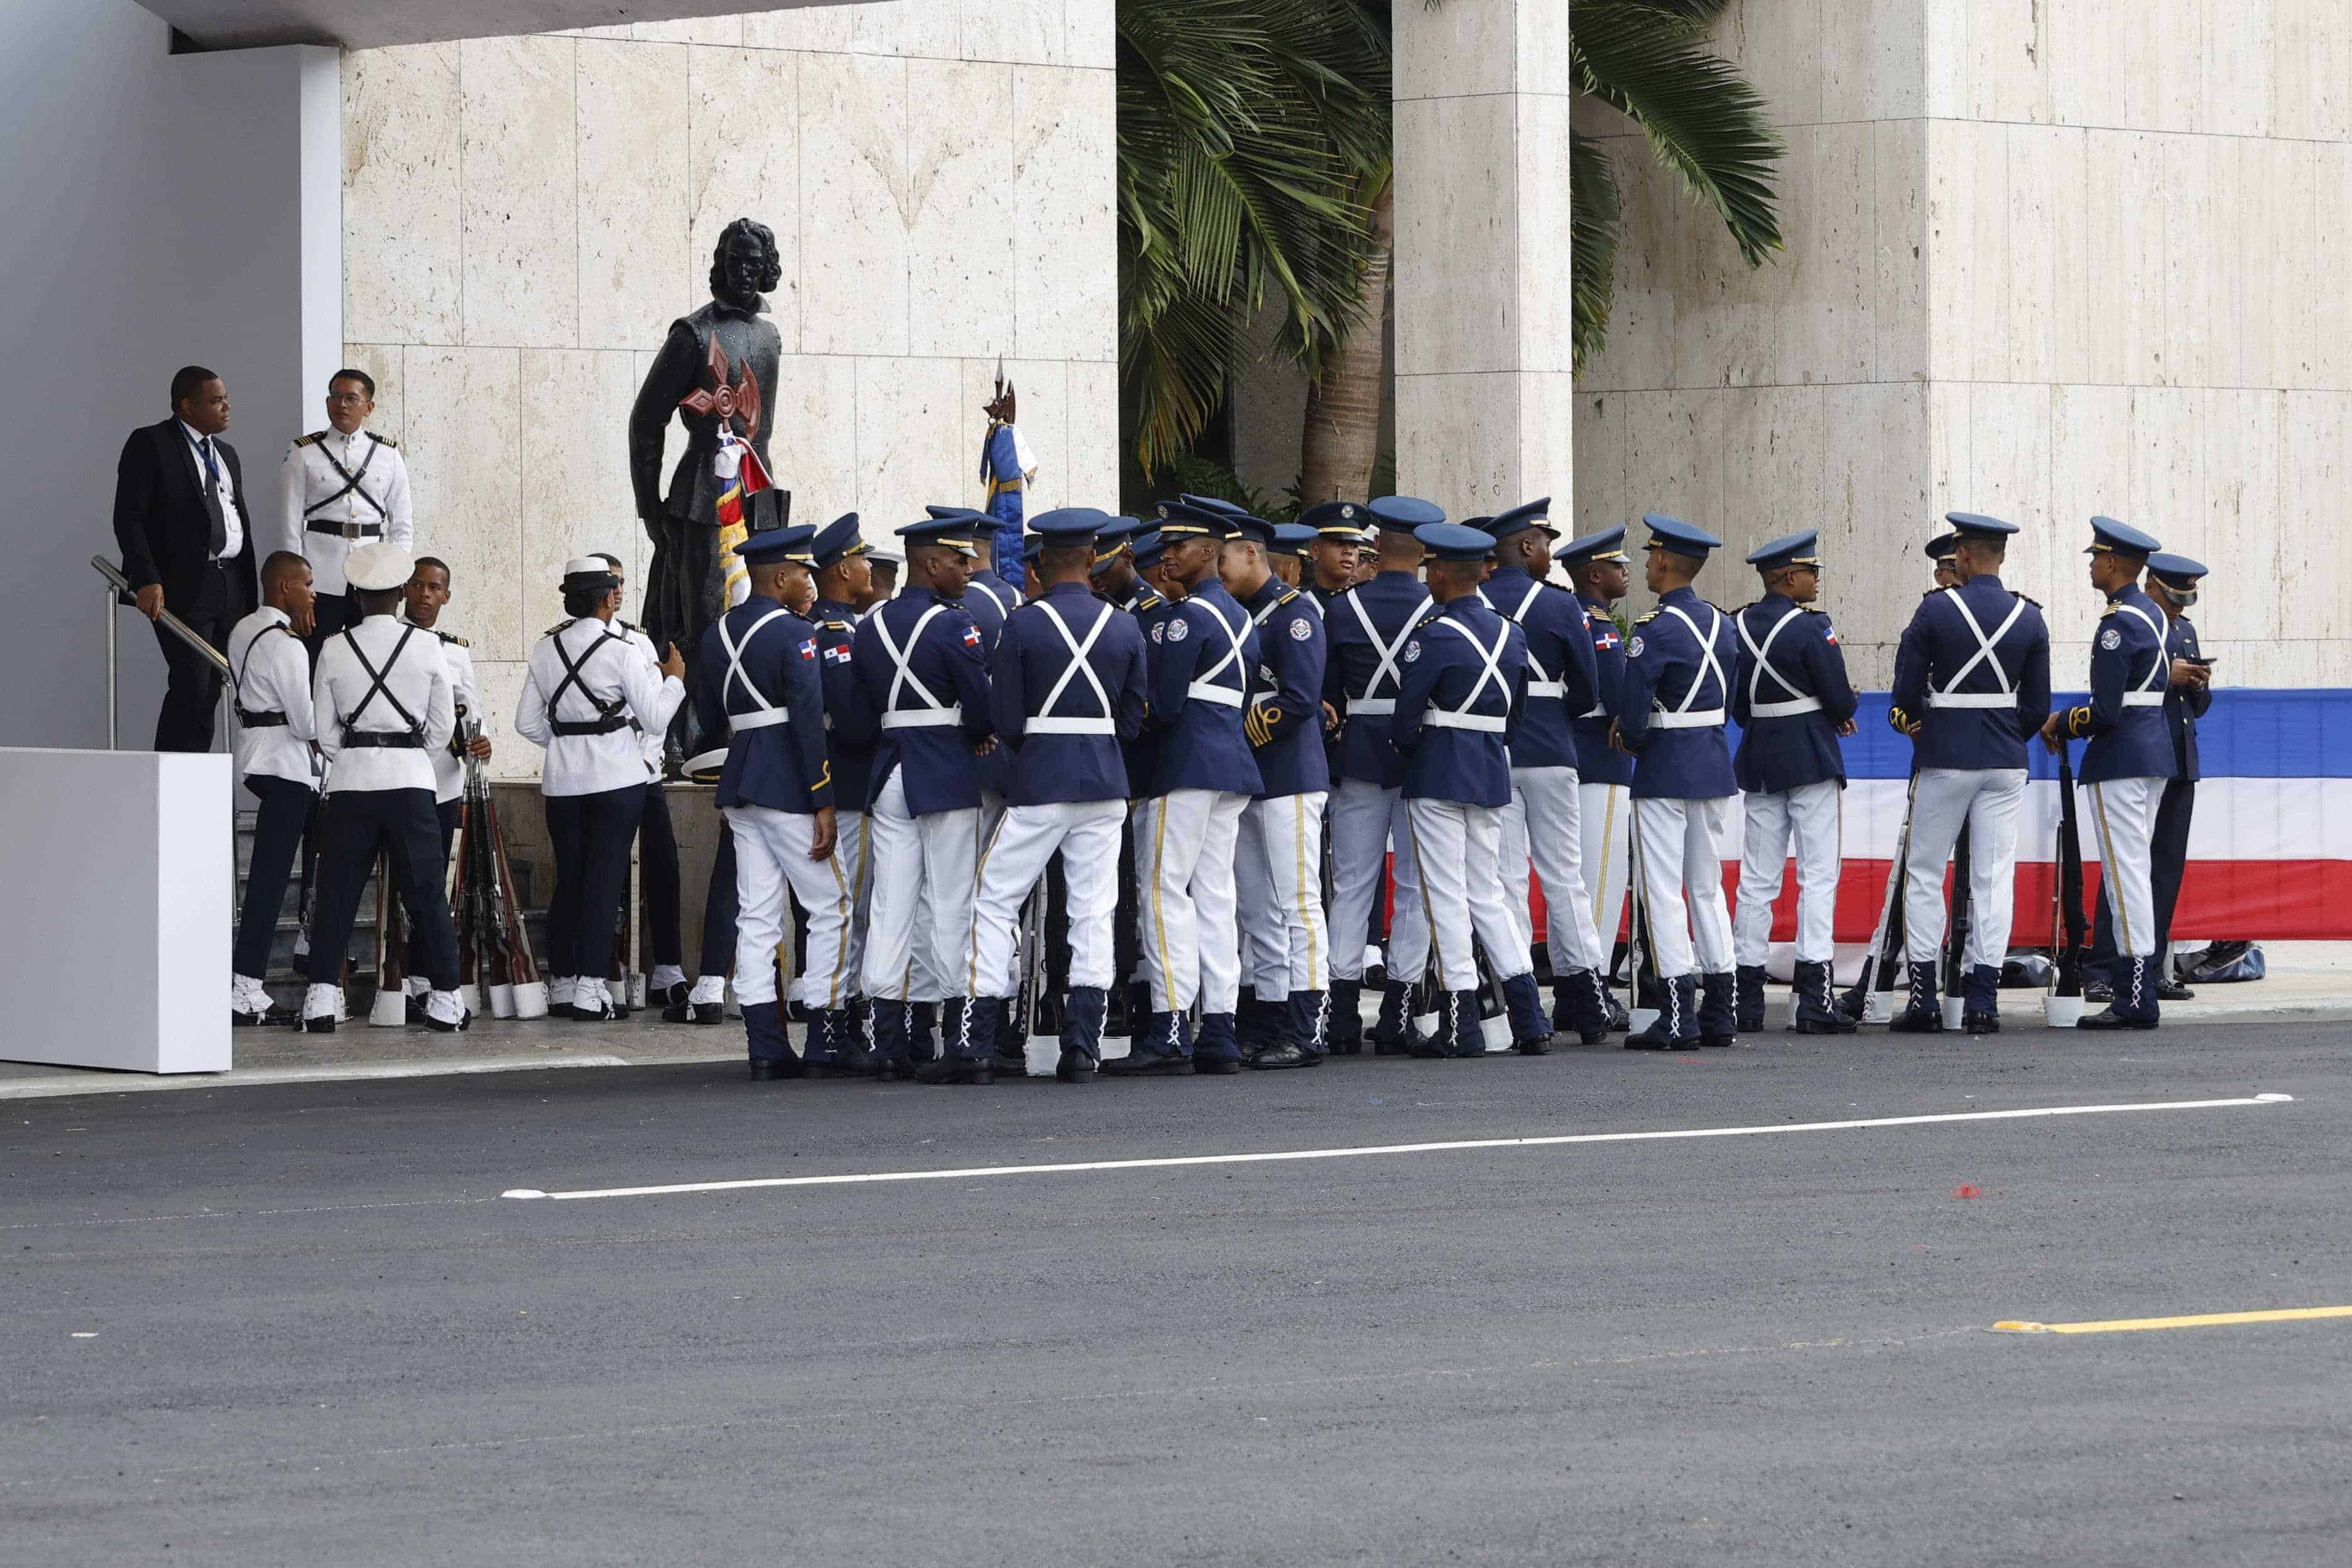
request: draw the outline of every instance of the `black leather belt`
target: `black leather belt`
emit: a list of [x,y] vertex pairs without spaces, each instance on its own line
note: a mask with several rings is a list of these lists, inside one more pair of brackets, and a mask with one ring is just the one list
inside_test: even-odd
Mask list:
[[607,734],[631,727],[632,721],[625,715],[613,714],[595,721],[553,721],[551,725],[552,734],[559,736],[580,736]]
[[342,745],[347,748],[372,749],[425,749],[425,742],[422,733],[411,731],[367,731],[346,730],[342,739]]
[[[316,518],[306,521],[305,527],[307,531],[330,536],[345,537],[346,523]],[[357,536],[363,538],[382,538],[383,527],[379,523],[361,523],[352,525],[358,531]]]
[[286,726],[289,721],[287,715],[282,712],[249,712],[239,707],[234,710],[239,724],[247,729]]

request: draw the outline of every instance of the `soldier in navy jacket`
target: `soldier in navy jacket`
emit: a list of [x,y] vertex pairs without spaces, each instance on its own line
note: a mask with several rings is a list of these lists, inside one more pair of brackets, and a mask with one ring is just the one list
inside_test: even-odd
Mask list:
[[1998,1030],[1998,979],[2010,936],[2019,816],[2027,784],[2025,745],[2049,715],[2049,638],[2038,605],[2004,586],[2000,574],[2013,524],[1979,514],[1948,513],[1957,537],[1952,564],[1959,583],[1926,595],[1898,645],[1889,722],[1914,740],[1914,773],[1904,909],[1910,988],[1906,1011],[1891,1026],[1905,1033],[1940,1030],[1937,961],[1945,936],[1945,869],[1964,821],[1970,834],[1971,923],[1965,957],[1969,969],[1963,1022],[1972,1034]]
[[[1346,1023],[1360,1008],[1364,958],[1359,945],[1392,870],[1394,882],[1391,944],[1426,952],[1428,941],[1402,799],[1403,761],[1390,743],[1387,726],[1402,680],[1403,646],[1435,604],[1418,576],[1424,551],[1413,530],[1444,520],[1443,510],[1417,497],[1376,498],[1365,510],[1377,526],[1378,570],[1370,579],[1335,595],[1326,606],[1327,656],[1323,700],[1340,720],[1336,783],[1329,806],[1334,890],[1328,919],[1333,933],[1331,1005],[1341,1033],[1334,1046],[1347,1051]],[[1402,974],[1391,963],[1372,1039],[1379,1054],[1403,1054],[1413,1038],[1412,991],[1419,976]]]
[[776,991],[774,955],[786,930],[788,895],[797,897],[808,916],[807,958],[793,989],[807,1013],[811,1053],[822,1055],[834,1012],[846,1004],[851,987],[841,955],[855,901],[834,855],[837,826],[825,739],[824,690],[815,628],[784,606],[786,575],[806,572],[814,528],[804,525],[756,533],[735,548],[749,568],[750,594],[705,630],[698,666],[697,716],[704,734],[725,738],[726,756],[715,795],[733,837],[738,912],[734,985],[742,1008],[753,1078],[799,1077],[806,1069],[790,1050]]
[[1528,700],[1510,738],[1511,799],[1503,811],[1500,841],[1505,898],[1526,942],[1533,938],[1527,893],[1530,863],[1544,894],[1555,1017],[1591,1045],[1606,1038],[1610,1001],[1603,979],[1611,952],[1599,938],[1585,885],[1577,719],[1600,704],[1597,651],[1585,607],[1575,594],[1548,580],[1557,532],[1549,525],[1549,497],[1506,510],[1483,525],[1495,541],[1496,566],[1481,591],[1486,603],[1521,627],[1528,649]]
[[[1141,730],[1148,699],[1144,639],[1134,617],[1100,600],[1087,586],[1096,529],[1109,519],[1093,509],[1061,509],[1029,520],[1034,536],[1044,542],[1034,563],[1044,591],[1009,617],[992,660],[992,708],[998,741],[1010,755],[1008,809],[982,858],[965,986],[974,999],[974,1022],[984,1034],[994,1028],[997,1002],[1012,994],[1018,910],[1058,853],[1067,891],[1069,984],[1056,1078],[1079,1082],[1097,1069],[1113,972],[1118,856],[1129,788],[1121,746]],[[961,1081],[987,1081],[987,1057]]]
[[[2150,859],[2154,905],[2157,995],[2159,1002],[2193,999],[2193,994],[2173,976],[2169,959],[2171,926],[2185,868],[2198,779],[2201,775],[2196,723],[2211,707],[2210,666],[2201,656],[2196,628],[2185,612],[2196,604],[2206,566],[2184,555],[2158,552],[2149,557],[2146,582],[2149,597],[2165,612],[2170,671],[2163,711],[2172,744],[2175,774],[2166,781],[2157,810]],[[2116,954],[2113,910],[2104,899],[2098,906],[2094,950],[2104,969],[2111,968]],[[2110,998],[2086,987],[2085,996],[2103,1002]],[[2103,981],[2096,990],[2110,991]]]
[[858,627],[852,653],[857,700],[868,709],[878,732],[869,792],[870,913],[862,986],[872,1008],[877,1070],[884,1077],[904,1077],[927,1037],[916,1004],[941,1003],[945,1051],[920,1069],[934,1081],[961,1081],[985,1064],[988,1047],[971,1026],[961,970],[968,952],[981,825],[981,784],[976,760],[993,746],[987,672],[988,637],[963,605],[980,545],[973,520],[967,516],[931,520],[898,530],[907,542],[908,589],[873,610]]
[[2160,956],[2151,876],[2151,853],[2156,815],[2164,786],[2178,772],[2172,732],[2164,710],[2172,668],[2163,613],[2139,586],[2139,576],[2159,542],[2137,528],[2104,517],[2093,519],[2094,541],[2088,551],[2090,581],[2108,600],[2091,646],[2091,702],[2050,715],[2041,731],[2053,750],[2073,739],[2089,738],[2079,773],[2102,861],[2102,900],[2112,920],[2116,957],[2111,970],[2112,1002],[2105,1011],[2078,1019],[2078,1028],[2152,1028],[2158,1026],[2157,962]]
[[[993,552],[1005,539],[988,514],[970,508],[931,505],[925,509],[933,521],[961,525],[982,551],[960,603],[983,636],[983,658],[992,652],[1011,611],[1025,602],[1020,590],[991,565]],[[1006,755],[993,748],[973,763],[981,791],[980,836],[983,843],[1003,813],[1009,783]]]
[[[1417,1056],[1477,1057],[1486,1052],[1477,1002],[1478,972],[1473,941],[1484,948],[1507,1003],[1513,1047],[1537,1054],[1548,1048],[1551,1031],[1532,972],[1524,931],[1506,906],[1500,859],[1501,818],[1512,795],[1511,736],[1528,700],[1528,638],[1519,626],[1489,609],[1477,592],[1494,545],[1491,537],[1471,526],[1437,523],[1415,531],[1429,557],[1429,585],[1439,609],[1417,627],[1402,650],[1403,676],[1388,730],[1392,745],[1405,759],[1404,797],[1409,822],[1408,839],[1428,916],[1426,927],[1444,994],[1437,1036],[1408,1047]],[[1396,943],[1391,972],[1416,977],[1431,967],[1432,952]]]
[[1252,987],[1239,1026],[1251,1067],[1268,1069],[1316,1065],[1325,1058],[1330,947],[1321,888],[1324,810],[1330,783],[1323,736],[1322,704],[1326,656],[1324,623],[1306,595],[1273,574],[1271,554],[1280,536],[1276,525],[1246,515],[1234,521],[1239,532],[1223,545],[1221,580],[1255,623],[1261,658],[1244,726],[1261,776],[1260,788],[1244,810],[1236,844],[1236,881],[1244,969]]
[[[1612,960],[1630,882],[1633,756],[1611,743],[1612,728],[1621,706],[1625,665],[1624,638],[1613,616],[1615,605],[1630,593],[1630,563],[1623,548],[1625,528],[1612,527],[1572,541],[1554,552],[1583,611],[1594,652],[1597,694],[1594,704],[1570,720],[1577,761],[1581,871],[1603,977]],[[1629,1026],[1625,1009],[1603,985],[1609,1028],[1619,1031]],[[1577,1017],[1556,1002],[1553,1021],[1557,1031],[1578,1027]]]
[[1660,601],[1627,638],[1627,668],[1616,735],[1637,760],[1632,789],[1640,885],[1664,1005],[1652,1028],[1627,1040],[1628,1048],[1678,1049],[1733,1044],[1737,1030],[1730,923],[1722,891],[1721,845],[1735,785],[1725,729],[1738,642],[1728,616],[1696,595],[1690,585],[1720,540],[1679,520],[1650,513],[1645,582]]
[[[1151,627],[1150,730],[1157,744],[1155,791],[1139,807],[1136,828],[1143,919],[1142,954],[1151,987],[1151,1016],[1126,1058],[1109,1063],[1105,1070],[1131,1077],[1191,1069],[1209,1074],[1239,1072],[1243,1064],[1235,1018],[1240,981],[1234,874],[1240,817],[1263,783],[1243,726],[1260,656],[1256,628],[1217,576],[1223,542],[1234,531],[1228,514],[1178,500],[1158,508],[1165,569],[1186,595]],[[1202,1016],[1197,1053],[1185,1034],[1184,1016],[1197,999]]]
[[[838,826],[835,858],[853,896],[854,909],[843,948],[844,971],[854,992],[862,984],[865,936],[870,907],[870,827],[866,811],[877,734],[870,706],[856,700],[854,646],[858,616],[854,602],[869,589],[869,547],[862,537],[859,515],[850,511],[820,530],[810,546],[815,567],[815,601],[810,612],[817,637],[826,712],[825,732]],[[829,1016],[832,1036],[812,1049],[810,1060],[860,1076],[873,1066],[865,1030],[870,1010],[860,994]]]
[[1760,1032],[1764,1022],[1766,965],[1775,902],[1782,884],[1785,862],[1793,846],[1799,885],[1793,1032],[1826,1034],[1852,1033],[1855,1026],[1838,1011],[1832,989],[1834,904],[1842,866],[1841,797],[1846,776],[1839,738],[1853,732],[1857,700],[1830,616],[1811,606],[1821,589],[1816,530],[1770,542],[1747,557],[1761,576],[1765,595],[1733,616],[1740,646],[1733,689],[1733,716],[1743,731],[1733,770],[1744,797],[1743,854],[1734,928],[1738,1028]]

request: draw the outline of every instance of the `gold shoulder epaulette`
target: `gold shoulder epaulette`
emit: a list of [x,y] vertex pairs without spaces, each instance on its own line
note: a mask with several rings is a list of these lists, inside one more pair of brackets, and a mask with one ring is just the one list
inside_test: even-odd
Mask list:
[[326,433],[325,431],[318,431],[304,435],[297,439],[294,444],[298,447],[314,444],[322,439]]
[[382,436],[377,436],[373,437],[384,447],[397,448],[399,443],[393,437]]
[[2013,594],[2014,597],[2033,607],[2038,610],[2043,608],[2038,601],[2021,594]]
[[460,636],[442,630],[434,627],[435,635],[446,644],[461,647],[469,647],[470,644],[467,639]]
[[551,637],[557,635],[575,623],[575,618],[568,618],[546,629],[541,635],[547,637]]

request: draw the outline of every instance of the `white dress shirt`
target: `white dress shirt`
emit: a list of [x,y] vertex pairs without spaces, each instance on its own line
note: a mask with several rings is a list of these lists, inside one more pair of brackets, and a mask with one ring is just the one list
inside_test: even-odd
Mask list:
[[[488,731],[488,716],[481,707],[477,679],[469,646],[463,640],[436,628],[428,631],[445,659],[455,704],[461,717],[469,717],[483,732]],[[464,757],[452,749],[459,743],[453,737],[452,742],[433,752],[436,805],[461,798],[465,786]]]
[[[302,554],[311,563],[317,592],[340,595],[349,591],[344,564],[352,543],[341,531],[346,524],[357,525],[362,532],[359,542],[389,542],[404,551],[413,550],[414,530],[410,489],[402,455],[394,445],[363,429],[347,435],[331,428],[291,445],[281,465],[282,518],[274,548]],[[336,468],[359,478],[358,492],[345,494],[348,482]]]
[[[639,652],[628,635],[593,615],[570,621],[541,639],[531,651],[515,719],[517,731],[548,750],[541,784],[543,795],[567,795],[600,793],[648,783],[658,774],[658,763],[647,762],[646,736],[664,733],[686,693],[681,680],[665,676]],[[551,721],[586,722],[598,718],[597,703],[615,704],[638,723],[597,734],[556,735]],[[580,679],[562,691],[560,711],[550,713],[550,698],[565,685],[564,657],[580,668]],[[590,652],[604,637],[615,646]]]
[[[641,752],[645,761],[655,776],[660,775],[665,757],[666,744],[666,727],[640,726]],[[616,619],[614,625],[629,637],[633,647],[658,678],[660,658],[649,636],[639,627]]]
[[236,765],[240,777],[271,776],[317,787],[320,764],[311,744],[316,735],[310,661],[302,645],[291,633],[289,615],[267,605],[240,620],[226,638],[226,650],[234,679],[234,704],[242,712],[284,714],[286,724],[249,727],[238,721],[234,731]]
[[[347,631],[328,638],[320,652],[313,689],[320,744],[329,762],[327,794],[415,788],[432,794],[436,785],[433,752],[446,746],[454,731],[454,700],[447,668],[438,638],[387,615],[366,616]],[[342,729],[357,713],[356,729],[400,732],[407,728],[398,709],[381,693],[367,700],[372,681],[352,647],[353,642],[385,679],[385,690],[422,725],[422,748],[343,747]],[[395,661],[393,652],[407,637]]]
[[175,423],[190,447],[198,487],[201,490],[212,481],[207,469],[207,449],[217,470],[217,489],[225,526],[225,542],[217,558],[226,560],[235,556],[243,549],[245,539],[244,526],[236,500],[236,482],[226,459],[218,453],[217,444],[193,430],[185,422],[175,418]]

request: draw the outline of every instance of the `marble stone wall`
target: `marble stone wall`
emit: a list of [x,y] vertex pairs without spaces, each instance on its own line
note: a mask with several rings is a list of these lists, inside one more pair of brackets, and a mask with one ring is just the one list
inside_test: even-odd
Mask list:
[[[2325,274],[2352,223],[2352,12],[2335,0],[2144,0],[2126,26],[2102,0],[1744,0],[1728,14],[1718,42],[1768,97],[1790,148],[1781,180],[1789,254],[1752,275],[1670,178],[1648,166],[1628,125],[1592,120],[1626,154],[1629,218],[1611,345],[1579,384],[1577,431],[1580,525],[1678,510],[1743,546],[1795,527],[1821,526],[1834,567],[1827,592],[1858,674],[1882,683],[1911,599],[1891,585],[1926,583],[1916,544],[1947,509],[1990,510],[2027,525],[2008,576],[2051,609],[2060,679],[2079,679],[2096,609],[2075,552],[2095,511],[2125,517],[2218,568],[2198,617],[2229,684],[2352,685],[2352,557],[2343,479],[2352,424],[2352,317]],[[1715,592],[1734,603],[1749,590],[1725,574]]]
[[776,230],[786,273],[770,305],[785,348],[781,386],[766,389],[774,471],[803,522],[857,510],[877,540],[933,501],[979,502],[978,448],[997,358],[1021,390],[1022,424],[1043,468],[1031,504],[1110,504],[1118,492],[1112,0],[889,0],[885,2],[352,52],[344,56],[344,332],[351,359],[379,380],[377,426],[400,439],[415,483],[420,550],[449,560],[456,584],[447,622],[471,639],[506,777],[534,776],[539,752],[509,730],[528,647],[561,613],[556,580],[566,557],[605,549],[643,571],[649,551],[634,516],[625,426],[635,388],[671,320],[703,302],[711,243],[732,217],[753,216]]
[[1399,489],[1436,500],[1456,516],[1493,511],[1531,496],[1570,493],[1572,461],[1570,232],[1569,153],[1572,92],[1567,5],[1559,0],[1473,0],[1433,9],[1408,1],[1393,6],[1396,200],[1394,305],[1396,449]]

